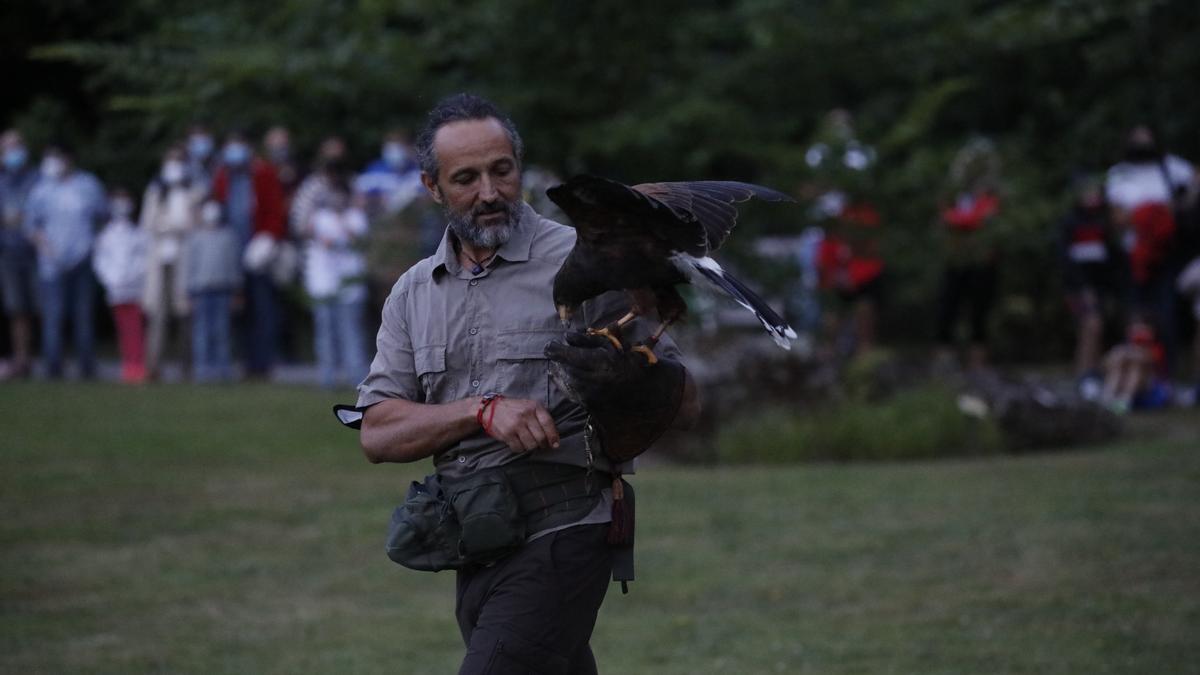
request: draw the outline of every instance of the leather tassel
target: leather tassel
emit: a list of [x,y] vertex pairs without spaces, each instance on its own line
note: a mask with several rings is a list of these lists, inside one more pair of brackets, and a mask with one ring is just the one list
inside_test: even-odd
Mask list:
[[628,504],[624,497],[624,483],[619,475],[614,478],[612,488],[612,502],[611,521],[607,539],[609,544],[615,546],[627,546],[632,544],[634,529],[634,514],[632,505]]

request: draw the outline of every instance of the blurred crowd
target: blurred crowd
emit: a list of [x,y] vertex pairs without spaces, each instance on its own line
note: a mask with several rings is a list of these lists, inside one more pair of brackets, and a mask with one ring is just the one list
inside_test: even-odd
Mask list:
[[[313,349],[322,386],[357,384],[368,369],[366,240],[372,220],[398,213],[427,199],[406,133],[394,130],[381,140],[379,157],[359,172],[350,164],[345,143],[335,136],[323,140],[310,167],[296,161],[287,129],[272,127],[258,143],[239,130],[218,137],[199,124],[163,152],[159,169],[139,195],[121,186],[105,186],[80,163],[69,146],[52,142],[36,155],[16,130],[3,133],[3,172],[0,183],[3,217],[0,270],[10,349],[3,376],[22,379],[34,373],[35,337],[45,378],[62,378],[69,340],[81,379],[96,377],[96,299],[102,295],[111,311],[120,354],[121,380],[133,383],[161,378],[165,358],[174,347],[188,377],[200,382],[269,378],[295,321],[289,294],[297,285],[303,289],[302,305],[311,316]],[[427,217],[421,246],[436,246],[442,230]]]
[[[1046,244],[1058,262],[1059,282],[1075,331],[1074,370],[1079,394],[1119,412],[1195,402],[1200,388],[1200,236],[1200,177],[1190,162],[1163,149],[1146,125],[1129,130],[1118,161],[1110,167],[1079,173],[1072,184],[1072,199],[1058,223],[1043,223]],[[857,139],[847,111],[834,110],[805,156],[816,178],[798,190],[812,206],[814,226],[792,240],[791,250],[802,271],[788,313],[808,335],[823,336],[839,357],[868,351],[877,341],[877,319],[891,271],[881,245],[881,214],[871,200],[869,170],[875,162],[875,150]],[[989,343],[998,296],[1004,238],[1013,235],[1004,225],[1007,202],[998,151],[987,138],[968,140],[950,165],[935,224],[939,246],[928,262],[939,266],[940,281],[936,297],[936,368],[977,370],[987,367]],[[1193,349],[1184,347],[1185,335],[1192,335]],[[1183,364],[1189,361],[1192,373],[1187,378]]]
[[[257,140],[236,129],[219,136],[197,124],[162,153],[160,167],[141,193],[97,180],[64,143],[31,149],[15,129],[2,134],[0,281],[7,332],[0,340],[0,378],[29,378],[37,363],[44,378],[63,378],[68,341],[81,379],[96,376],[97,298],[106,299],[119,349],[122,380],[133,383],[159,379],[170,354],[183,363],[185,375],[199,382],[268,378],[282,358],[296,359],[298,325],[310,326],[319,383],[327,387],[356,384],[367,372],[374,311],[391,283],[409,264],[437,249],[445,221],[425,191],[407,132],[395,129],[381,137],[377,157],[363,168],[352,167],[345,142],[335,136],[323,139],[310,162],[298,161],[288,130],[277,125]],[[1058,261],[1065,304],[1076,325],[1075,372],[1080,393],[1120,411],[1195,398],[1195,386],[1178,386],[1185,362],[1200,371],[1200,216],[1196,213],[1200,179],[1191,163],[1164,150],[1147,127],[1129,130],[1119,162],[1076,179],[1072,203],[1048,239]],[[796,191],[810,206],[810,226],[797,236],[763,238],[760,252],[789,256],[799,269],[788,297],[787,315],[803,336],[843,357],[871,350],[878,341],[880,308],[888,301],[888,276],[895,273],[883,243],[884,218],[874,201],[869,176],[878,163],[875,149],[857,138],[849,112],[837,109],[828,115],[803,157],[813,176]],[[937,207],[938,252],[927,255],[941,277],[936,297],[936,361],[948,367],[984,368],[997,297],[1007,199],[999,155],[987,138],[973,138],[953,158]],[[548,217],[562,218],[542,195],[558,178],[533,166],[525,168],[526,198]],[[1195,336],[1192,351],[1184,345],[1186,335]]]
[[[382,135],[376,157],[362,168],[352,165],[345,141],[334,135],[321,140],[311,161],[299,161],[287,128],[273,126],[258,140],[237,129],[219,135],[199,123],[164,150],[157,170],[139,194],[122,185],[103,185],[65,143],[51,143],[35,152],[15,129],[2,135],[0,276],[6,332],[0,338],[0,380],[31,377],[64,378],[68,342],[79,379],[97,376],[96,335],[100,297],[107,303],[119,353],[121,381],[136,383],[161,379],[168,359],[182,364],[183,376],[198,382],[268,379],[281,362],[306,362],[309,335],[321,387],[354,386],[367,374],[377,310],[391,285],[407,266],[437,249],[445,229],[442,215],[425,190],[408,133],[397,128]],[[545,210],[544,188],[559,181],[554,175],[533,167],[526,169],[526,197]]]

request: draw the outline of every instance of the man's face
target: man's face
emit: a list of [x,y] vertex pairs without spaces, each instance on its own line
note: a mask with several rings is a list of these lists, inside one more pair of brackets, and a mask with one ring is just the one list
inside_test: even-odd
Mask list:
[[427,174],[422,174],[422,180],[436,202],[444,206],[452,232],[463,241],[482,248],[496,248],[506,242],[519,221],[521,214],[521,172],[509,138],[503,127],[497,120],[491,118],[482,120],[467,120],[449,123],[439,129],[434,137],[433,148],[438,167],[437,181]]

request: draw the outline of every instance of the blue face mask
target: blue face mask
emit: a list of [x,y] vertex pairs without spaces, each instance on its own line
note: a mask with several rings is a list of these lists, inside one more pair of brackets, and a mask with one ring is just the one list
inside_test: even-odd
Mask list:
[[396,168],[403,166],[408,158],[408,152],[402,145],[394,143],[388,143],[383,148],[382,157],[389,166]]
[[202,135],[197,135],[190,138],[188,142],[188,154],[195,159],[204,159],[208,157],[212,151],[213,147],[213,143],[210,137]]
[[249,149],[244,143],[231,143],[225,146],[222,156],[226,163],[232,165],[241,165],[246,163],[249,158]]
[[5,168],[14,171],[21,168],[25,163],[27,159],[27,150],[23,147],[15,147],[7,149],[4,153],[3,160]]

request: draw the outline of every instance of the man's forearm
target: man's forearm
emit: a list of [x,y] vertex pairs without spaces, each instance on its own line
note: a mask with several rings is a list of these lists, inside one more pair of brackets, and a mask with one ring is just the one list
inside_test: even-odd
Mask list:
[[479,400],[471,398],[443,404],[424,404],[398,399],[389,399],[373,405],[365,411],[360,432],[360,444],[370,462],[412,462],[428,457],[475,433],[479,428],[476,418]]

